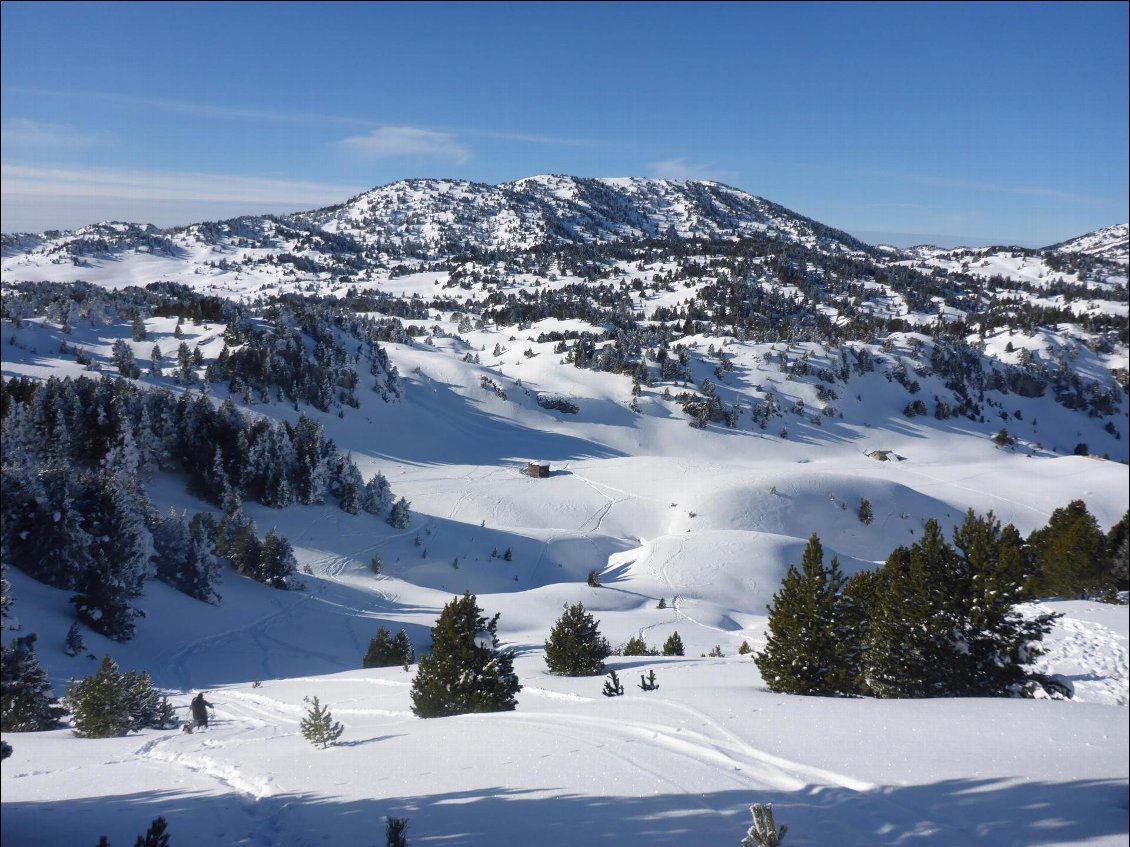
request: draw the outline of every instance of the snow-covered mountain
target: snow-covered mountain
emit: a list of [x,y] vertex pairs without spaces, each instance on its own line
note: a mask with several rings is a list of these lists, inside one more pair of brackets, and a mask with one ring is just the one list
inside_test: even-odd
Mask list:
[[1046,248],[1046,250],[1067,253],[1081,253],[1125,265],[1130,264],[1130,224],[1117,224],[1069,240]]
[[[814,532],[848,575],[875,568],[937,521],[948,537],[968,510],[992,514],[1027,537],[1070,501],[1082,499],[1104,534],[1128,509],[1126,268],[1082,252],[1026,250],[879,252],[778,206],[715,183],[537,177],[502,186],[416,179],[373,190],[339,206],[286,217],[250,217],[167,230],[121,222],[4,239],[1,354],[7,462],[68,455],[112,443],[116,463],[137,454],[138,489],[157,515],[223,517],[213,489],[227,458],[246,489],[242,508],[262,536],[274,526],[292,547],[302,591],[270,589],[223,563],[216,606],[175,590],[166,577],[145,579],[135,637],[123,643],[81,626],[86,649],[67,654],[73,590],[49,587],[8,562],[19,634],[38,633],[37,654],[57,695],[111,653],[123,669],[147,670],[183,716],[194,689],[207,689],[217,719],[194,735],[151,729],[103,740],[76,739],[68,728],[4,735],[16,752],[2,764],[3,845],[131,843],[158,814],[168,818],[172,843],[281,847],[383,843],[384,816],[409,817],[412,845],[737,844],[749,823],[749,804],[772,803],[794,846],[1127,845],[1128,608],[1084,600],[1027,602],[1024,615],[1062,612],[1034,669],[1072,682],[1073,702],[990,697],[927,700],[812,697],[772,693],[747,653],[767,645],[767,607]],[[376,628],[403,630],[421,656],[441,607],[466,590],[493,616],[522,686],[516,711],[420,720],[408,692],[418,667],[360,668]],[[653,649],[678,632],[686,656],[612,655],[627,694],[602,697],[601,678],[549,674],[543,646],[563,605],[582,602],[616,649],[640,638]],[[412,509],[405,525],[344,504],[344,479],[381,476]],[[320,463],[324,500],[293,499],[299,432],[351,459]],[[314,750],[299,730],[313,695],[346,727],[337,747]],[[217,411],[216,438],[201,436],[206,408]],[[644,691],[634,680],[652,670],[662,687]],[[532,460],[551,463],[547,479],[526,474]]]
[[760,234],[835,251],[863,251],[864,245],[855,238],[772,203],[717,182],[636,178],[595,179],[543,174],[496,186],[452,180],[406,180],[371,190],[340,205],[298,216],[330,231],[346,232],[366,243],[376,242],[396,248],[411,245],[438,255],[467,248],[503,250],[524,249],[544,244],[608,242],[666,238],[733,239]]

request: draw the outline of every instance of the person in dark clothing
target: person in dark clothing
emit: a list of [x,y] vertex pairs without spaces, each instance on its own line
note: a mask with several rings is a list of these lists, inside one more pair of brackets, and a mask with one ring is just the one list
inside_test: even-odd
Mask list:
[[196,727],[208,728],[208,717],[207,708],[214,708],[212,704],[204,699],[204,694],[201,692],[195,696],[191,702],[191,710],[193,722]]

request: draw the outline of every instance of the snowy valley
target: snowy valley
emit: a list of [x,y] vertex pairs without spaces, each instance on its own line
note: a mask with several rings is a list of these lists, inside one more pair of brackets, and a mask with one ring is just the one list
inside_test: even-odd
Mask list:
[[[1111,585],[1023,602],[1021,615],[1058,614],[1032,670],[1070,681],[1074,698],[808,696],[771,692],[753,659],[769,638],[768,608],[814,533],[848,578],[881,567],[896,549],[920,543],[933,520],[948,540],[972,509],[1030,537],[1076,500],[1106,535],[1128,512],[1128,250],[1125,224],[1041,250],[878,247],[717,182],[539,176],[495,187],[449,180],[404,180],[325,209],[164,229],[110,222],[75,231],[3,236],[4,494],[28,505],[5,511],[5,566],[13,600],[5,642],[29,632],[56,697],[110,654],[122,670],[145,670],[185,720],[193,692],[204,691],[216,715],[204,731],[146,728],[116,738],[77,739],[69,727],[3,735],[14,751],[2,764],[4,845],[129,843],[161,815],[175,844],[384,844],[386,817],[408,818],[411,845],[740,844],[753,805],[770,803],[790,845],[1127,845],[1130,678],[1127,605],[1097,599]],[[221,555],[212,596],[190,597],[149,560],[126,640],[81,625],[83,650],[64,650],[79,609],[66,560],[34,565],[39,528],[66,524],[52,503],[78,502],[74,525],[90,535],[67,465],[137,480],[151,512],[140,545],[157,558],[196,513],[217,524],[236,503],[261,539],[274,529],[294,554],[284,590],[259,584]],[[467,591],[491,618],[521,686],[515,710],[420,719],[410,694],[419,665],[361,668],[376,629],[405,632],[419,660],[444,605]],[[562,677],[547,670],[544,644],[564,607],[580,602],[598,621],[626,693],[602,697],[603,676]],[[327,750],[311,746],[299,727],[316,696],[345,730]],[[633,638],[656,650],[678,632],[685,655],[622,655]],[[49,465],[70,495],[26,481]],[[309,470],[300,443],[319,443]],[[657,691],[635,682],[654,670]]]

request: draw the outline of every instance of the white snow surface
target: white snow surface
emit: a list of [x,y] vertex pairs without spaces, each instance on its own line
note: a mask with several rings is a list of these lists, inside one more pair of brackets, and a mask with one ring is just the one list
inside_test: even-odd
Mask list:
[[[853,379],[821,423],[813,380],[787,380],[767,358],[779,345],[738,344],[723,338],[687,339],[731,352],[735,370],[717,389],[728,403],[773,394],[786,409],[803,400],[806,412],[788,416],[789,437],[754,427],[691,429],[677,405],[649,387],[633,413],[625,377],[564,366],[537,333],[566,328],[567,321],[456,334],[455,320],[436,314],[434,344],[385,345],[405,384],[403,401],[387,404],[370,392],[340,418],[304,407],[368,477],[379,470],[412,505],[412,526],[397,531],[375,516],[346,514],[333,505],[274,509],[244,504],[262,534],[275,525],[294,545],[306,590],[281,593],[226,572],[219,607],[198,603],[155,581],[147,583],[137,636],[123,645],[85,633],[90,656],[67,657],[61,649],[73,616],[67,596],[9,568],[21,631],[38,633],[37,653],[59,694],[109,652],[124,669],[147,669],[183,714],[197,689],[216,705],[216,720],[202,733],[148,730],[119,739],[81,740],[69,730],[4,735],[15,751],[1,768],[3,846],[132,843],[158,814],[168,818],[172,844],[294,847],[383,844],[385,816],[408,817],[412,845],[737,845],[748,827],[750,803],[771,803],[793,846],[1128,845],[1128,607],[1048,600],[1030,609],[1062,612],[1037,667],[1073,681],[1074,701],[1000,699],[886,700],[773,695],[740,645],[764,646],[768,603],[814,531],[848,574],[873,566],[937,518],[948,533],[970,507],[1031,532],[1072,499],[1083,499],[1105,531],[1123,515],[1130,499],[1126,463],[1067,454],[1077,441],[1122,460],[1127,443],[1048,398],[1008,397],[1015,448],[999,449],[988,438],[1001,424],[903,416],[905,401],[879,371]],[[514,712],[422,720],[410,713],[412,669],[360,670],[362,654],[378,626],[405,630],[420,653],[443,604],[468,589],[488,615],[501,612],[499,632],[523,685]],[[686,658],[612,657],[627,694],[601,697],[602,677],[567,679],[547,674],[542,647],[564,604],[581,601],[614,647],[639,634],[655,648],[676,630],[686,645]],[[72,356],[59,355],[59,329],[33,316],[0,332],[4,376],[82,375]],[[150,254],[74,268],[25,256],[5,258],[5,279],[82,277],[114,288],[159,278],[183,259]],[[990,352],[1062,345],[1097,374],[1126,363],[1125,348],[1093,357],[1067,334],[989,337]],[[345,727],[339,745],[317,750],[303,739],[297,725],[315,695]],[[106,366],[114,339],[130,339],[128,322],[76,328],[66,340]],[[250,296],[280,280],[218,271],[202,274],[198,286],[227,296]],[[170,473],[146,481],[160,509],[208,510]],[[154,343],[174,351],[174,319],[150,318],[135,351],[143,362]],[[419,272],[379,280],[385,290],[430,296],[439,275]],[[185,336],[210,361],[220,351],[223,326],[184,326]],[[577,184],[538,176],[512,189],[560,198]],[[538,391],[573,399],[575,416],[539,408]],[[255,404],[249,412],[294,420],[299,413],[284,404]],[[528,460],[550,461],[548,480],[523,475]],[[865,527],[854,514],[862,497],[871,501],[876,520]],[[635,681],[654,669],[660,690],[641,692]],[[893,355],[908,356],[909,333],[892,335]],[[483,375],[506,387],[507,400],[479,387]],[[790,345],[790,356],[825,356],[816,345]],[[923,377],[922,397],[940,390],[938,377]],[[166,375],[138,381],[180,391]],[[368,569],[375,552],[385,563],[380,577]],[[871,450],[890,451],[891,462],[868,459]],[[594,568],[603,587],[585,585]]]

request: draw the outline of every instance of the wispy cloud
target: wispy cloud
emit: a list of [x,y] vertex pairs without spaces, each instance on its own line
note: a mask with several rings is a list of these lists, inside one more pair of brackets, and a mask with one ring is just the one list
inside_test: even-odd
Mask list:
[[1109,202],[1109,198],[1094,197],[1042,186],[1024,185],[1014,185],[931,174],[879,171],[865,171],[867,175],[884,179],[896,180],[937,187],[984,193],[1001,194],[1033,197],[1071,203],[1089,205],[1097,205]]
[[337,142],[336,146],[360,157],[372,159],[419,155],[448,158],[460,163],[465,162],[470,156],[468,149],[459,143],[454,134],[403,126],[387,126],[371,130],[368,134],[350,137]]
[[276,123],[332,123],[361,126],[371,126],[373,122],[349,116],[319,114],[299,111],[278,111],[190,102],[180,100],[101,92],[41,89],[24,87],[5,88],[7,92],[62,99],[80,100],[84,102],[99,102],[113,105],[138,107],[199,117],[231,118]]
[[732,183],[737,181],[738,175],[736,171],[719,169],[710,164],[691,162],[684,158],[676,158],[650,163],[651,174],[654,178],[680,180],[709,180]]
[[0,132],[2,132],[4,145],[9,148],[30,148],[34,150],[87,147],[103,143],[105,138],[95,133],[91,133],[68,125],[42,122],[24,118],[12,118],[4,120]]
[[498,140],[515,141],[532,144],[577,147],[593,147],[598,146],[595,142],[581,139],[570,138],[511,132],[491,131],[466,131],[470,135],[477,135]]
[[187,172],[136,171],[113,169],[50,168],[3,164],[0,168],[3,196],[8,197],[80,197],[94,199],[185,201],[228,203],[251,203],[267,205],[291,204],[299,208],[340,201],[357,192],[358,187],[314,182]]

